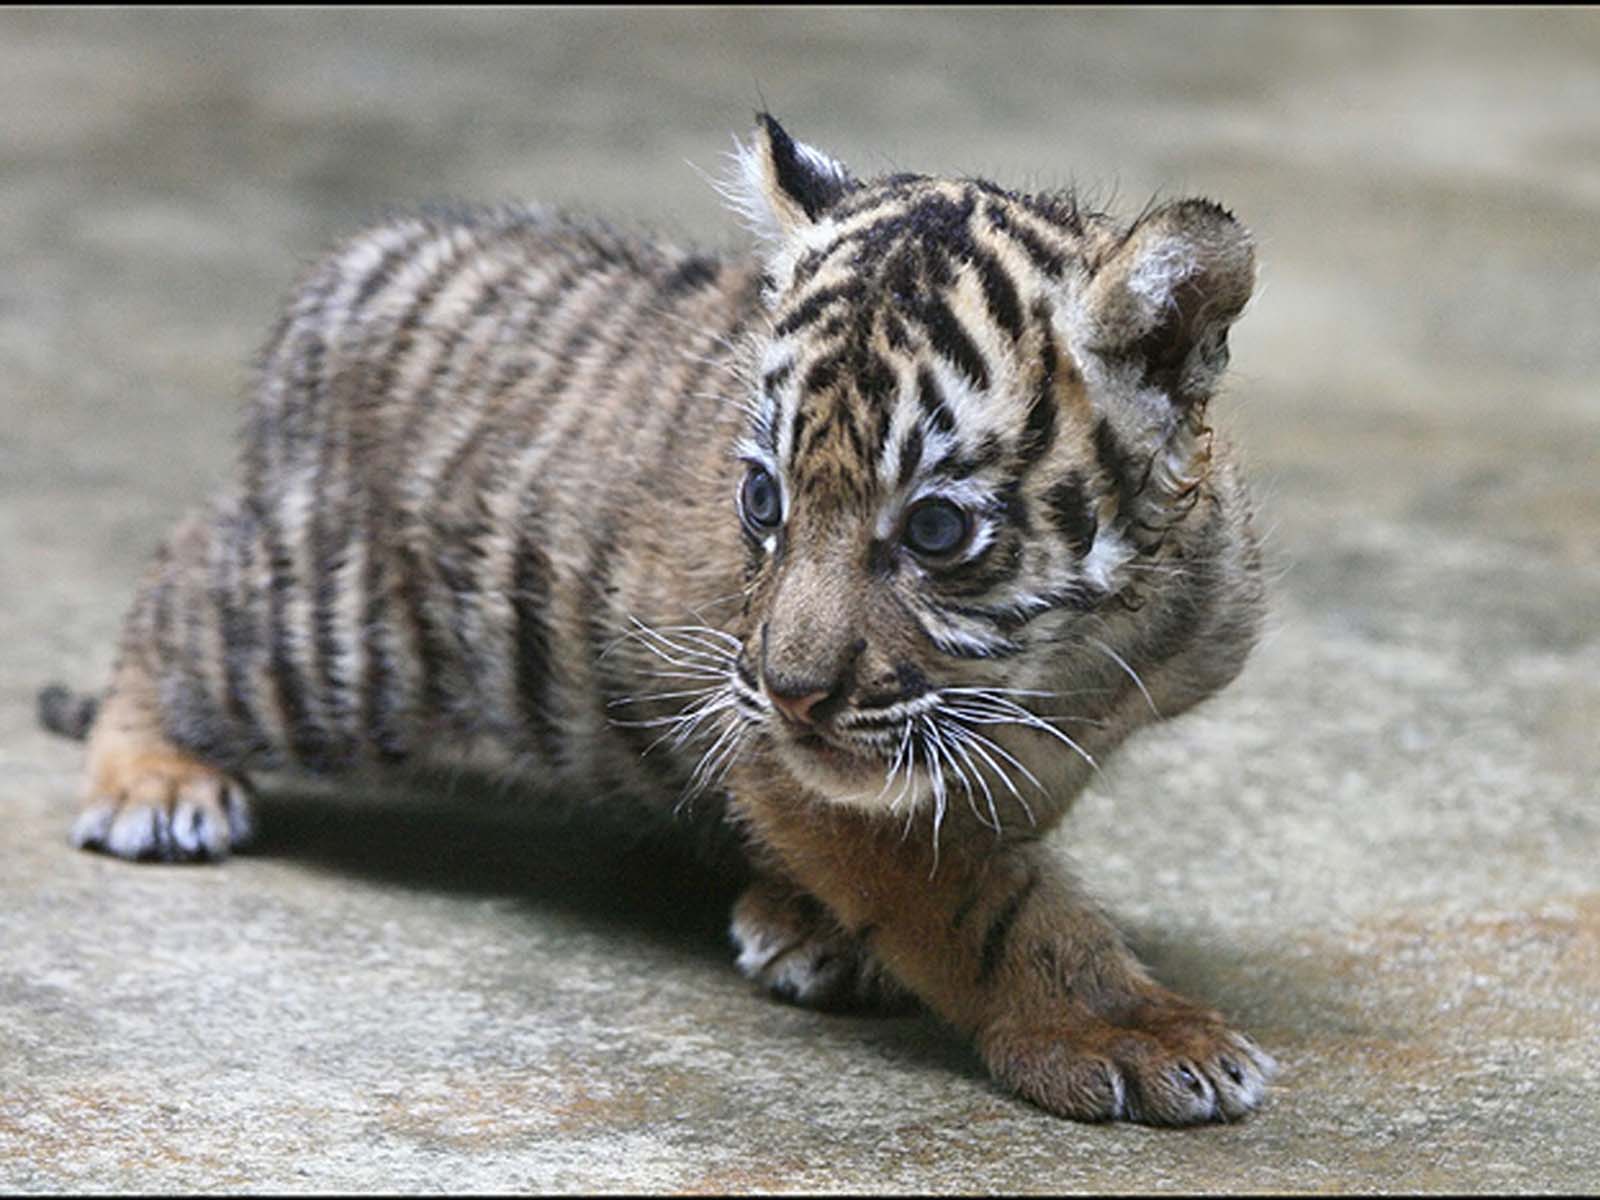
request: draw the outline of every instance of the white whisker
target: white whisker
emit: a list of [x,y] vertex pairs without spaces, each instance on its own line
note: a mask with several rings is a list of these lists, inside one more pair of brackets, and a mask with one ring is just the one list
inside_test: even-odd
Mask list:
[[1130,677],[1144,698],[1152,714],[1159,720],[1162,716],[1142,680],[1134,669],[1108,645],[1096,638],[1083,635],[1084,641],[1102,651]]

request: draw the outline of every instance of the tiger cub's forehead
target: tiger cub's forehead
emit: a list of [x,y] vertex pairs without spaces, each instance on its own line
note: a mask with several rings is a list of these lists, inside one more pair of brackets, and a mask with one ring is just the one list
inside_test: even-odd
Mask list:
[[983,185],[905,177],[874,186],[798,237],[771,265],[776,289],[771,334],[760,363],[755,436],[767,459],[803,490],[812,476],[888,493],[902,492],[934,477],[959,480],[1006,461],[1042,454],[1054,436],[1056,392],[1072,365],[1064,354],[1060,312],[1065,276],[1075,248],[1070,230],[1052,228],[1013,197]]

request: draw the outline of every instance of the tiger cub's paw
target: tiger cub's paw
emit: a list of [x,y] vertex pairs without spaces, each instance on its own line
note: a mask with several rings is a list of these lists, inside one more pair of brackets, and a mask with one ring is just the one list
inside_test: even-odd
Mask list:
[[74,846],[131,860],[178,861],[220,860],[250,842],[254,831],[247,784],[167,747],[115,747],[93,754],[90,772],[89,799],[73,825],[69,838]]
[[1228,1028],[1217,1014],[1185,1005],[1147,1005],[1116,1024],[1089,1018],[1052,1029],[998,1027],[982,1038],[982,1052],[996,1077],[1031,1101],[1059,1115],[1086,1121],[1127,1120],[1156,1125],[1189,1125],[1240,1119],[1258,1107],[1266,1095],[1266,1085],[1278,1068],[1274,1060],[1247,1037]]
[[743,975],[765,986],[772,995],[784,1002],[825,1011],[863,1011],[887,1015],[909,1012],[918,1005],[914,996],[888,974],[862,939],[843,930],[821,904],[809,895],[763,880],[750,886],[735,904],[729,935],[738,954],[736,965]]

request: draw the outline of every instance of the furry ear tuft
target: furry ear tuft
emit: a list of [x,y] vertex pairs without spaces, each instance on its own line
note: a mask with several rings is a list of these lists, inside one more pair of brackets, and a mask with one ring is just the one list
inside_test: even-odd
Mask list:
[[1142,219],[1100,264],[1084,295],[1084,311],[1088,319],[1085,342],[1090,351],[1107,360],[1137,360],[1147,379],[1181,410],[1205,403],[1214,392],[1227,361],[1227,332],[1253,293],[1255,270],[1253,245],[1248,231],[1228,212],[1210,201],[1188,200],[1164,206]]
[[759,237],[777,241],[818,220],[839,199],[859,185],[846,167],[811,147],[793,139],[769,113],[757,114],[757,126],[748,147],[736,140],[731,177],[716,186],[719,193]]

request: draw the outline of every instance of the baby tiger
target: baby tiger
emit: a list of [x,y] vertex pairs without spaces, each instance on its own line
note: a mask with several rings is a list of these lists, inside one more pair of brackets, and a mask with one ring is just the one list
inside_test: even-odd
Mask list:
[[129,859],[221,859],[251,835],[247,771],[436,763],[441,748],[486,747],[544,791],[641,798],[666,814],[698,795],[686,821],[732,822],[755,878],[732,913],[739,969],[787,1001],[820,1007],[896,1007],[916,999],[973,1040],[997,1081],[1055,1114],[1180,1125],[1238,1118],[1261,1103],[1273,1060],[1215,1013],[1156,984],[1043,843],[1102,759],[1136,728],[1183,711],[1235,678],[1256,636],[1263,602],[1257,541],[1232,452],[1205,420],[1255,275],[1251,237],[1228,212],[1202,199],[1168,203],[1122,223],[1061,195],[1022,195],[979,180],[900,174],[864,181],[762,115],[724,192],[766,244],[751,262],[696,253],[535,210],[426,214],[392,220],[353,238],[306,274],[261,357],[236,483],[172,533],[140,587],[99,709],[56,688],[40,696],[45,724],[88,736],[86,806],[71,830],[74,844]]

